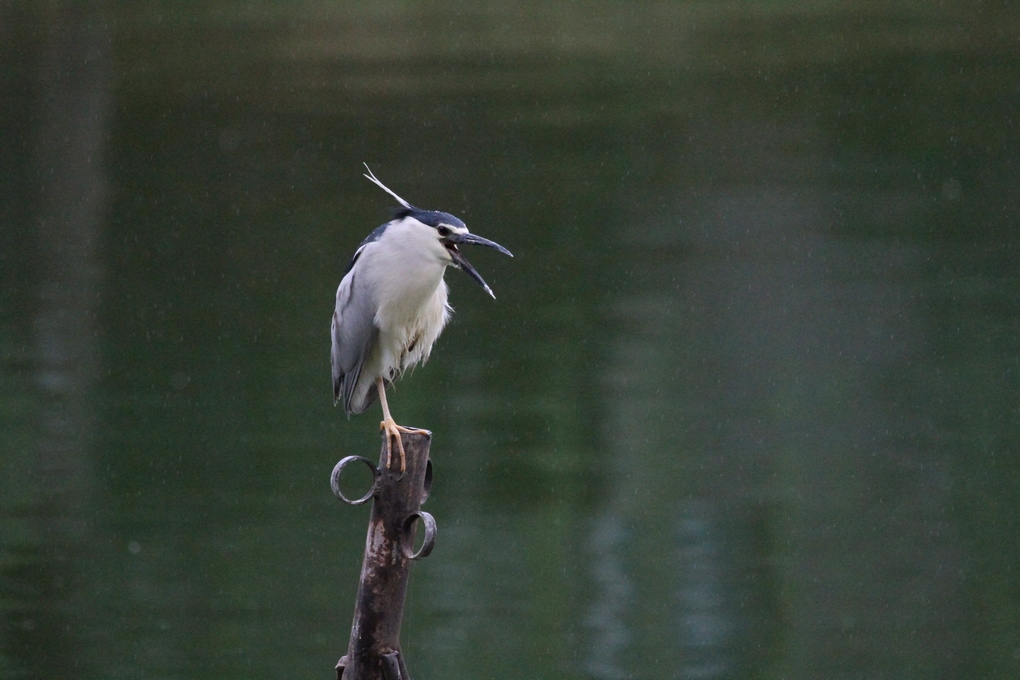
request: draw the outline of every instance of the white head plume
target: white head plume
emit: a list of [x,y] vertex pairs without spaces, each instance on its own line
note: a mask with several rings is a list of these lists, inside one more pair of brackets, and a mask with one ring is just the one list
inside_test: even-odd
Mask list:
[[416,208],[410,204],[386,186],[379,180],[374,175],[367,164],[368,163],[363,163],[368,173],[363,176],[368,179],[388,193],[404,207],[408,209],[415,210]]

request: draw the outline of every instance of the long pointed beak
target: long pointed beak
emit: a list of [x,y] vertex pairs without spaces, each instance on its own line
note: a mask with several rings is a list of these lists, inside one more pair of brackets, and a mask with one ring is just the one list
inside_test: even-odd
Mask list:
[[511,252],[497,243],[479,236],[469,233],[451,235],[447,240],[448,244],[447,248],[451,255],[454,265],[461,269],[477,282],[495,300],[494,293],[478,272],[467,260],[456,246],[467,244],[480,245],[495,249],[508,256],[513,257]]

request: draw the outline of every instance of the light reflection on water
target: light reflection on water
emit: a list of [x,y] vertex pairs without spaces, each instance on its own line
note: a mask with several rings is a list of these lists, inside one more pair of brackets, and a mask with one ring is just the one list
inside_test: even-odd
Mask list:
[[[644,499],[672,499],[657,510],[679,517],[689,543],[697,527],[706,534],[681,552],[680,575],[647,588],[676,588],[678,666],[683,677],[732,677],[749,672],[732,665],[737,658],[760,671],[789,663],[775,647],[764,650],[732,643],[736,635],[774,645],[784,638],[799,642],[797,673],[827,676],[852,668],[871,676],[900,663],[896,657],[909,647],[931,667],[951,666],[961,649],[957,625],[963,585],[944,575],[961,569],[959,535],[953,519],[949,461],[929,444],[937,436],[932,419],[916,417],[927,395],[914,393],[931,360],[925,316],[928,292],[922,285],[933,250],[925,244],[852,242],[838,237],[841,194],[806,182],[794,187],[783,182],[775,188],[738,186],[692,193],[671,214],[696,217],[675,229],[691,253],[678,284],[666,290],[674,264],[648,267],[615,307],[624,328],[608,370],[615,417],[609,435],[624,462],[615,473],[621,505],[631,516],[649,521]],[[856,208],[879,221],[925,218],[932,210],[930,199],[858,195]],[[764,514],[764,523],[743,523],[736,518],[753,511]],[[725,531],[697,513],[728,517]],[[940,594],[933,601],[916,591],[918,581]],[[656,523],[646,543],[668,534]],[[761,557],[763,564],[739,563],[740,555]],[[892,610],[917,625],[907,628],[890,615]]]
[[[428,364],[403,381],[390,400],[401,421],[433,429],[436,476],[428,508],[440,522],[437,549],[413,574],[402,644],[415,677],[1009,677],[1016,674],[1015,501],[1017,245],[1015,146],[1002,85],[1017,79],[992,28],[1008,16],[980,17],[831,7],[815,19],[792,8],[626,7],[611,15],[543,7],[532,21],[500,11],[367,6],[342,12],[307,2],[293,11],[205,6],[190,18],[149,9],[107,8],[112,53],[89,93],[109,96],[99,171],[78,146],[22,144],[0,160],[13,185],[0,256],[0,331],[4,479],[0,597],[4,631],[0,674],[22,678],[69,673],[70,659],[95,677],[244,677],[327,674],[346,645],[366,515],[330,498],[328,472],[341,456],[375,449],[375,416],[343,420],[329,402],[327,322],[333,290],[353,247],[385,214],[386,200],[359,178],[361,160],[416,204],[450,210],[515,253],[515,260],[472,259],[498,294],[495,303],[455,271],[448,277],[457,314]],[[25,139],[60,139],[37,122],[55,72],[24,67],[71,55],[83,16],[55,7],[53,16],[18,10],[1,56],[15,93],[0,123]],[[58,212],[82,193],[52,194],[38,170],[52,165],[104,186],[97,250],[72,246],[87,230],[50,238],[46,226],[85,224]],[[74,453],[58,468],[69,492],[55,507],[47,470],[55,431]],[[85,336],[76,361],[51,362],[46,330],[66,327],[56,338]],[[50,394],[43,377],[90,375],[68,394]],[[42,22],[70,29],[44,44],[35,39]],[[92,302],[52,295],[54,277]],[[46,148],[68,154],[67,164],[46,159]]]

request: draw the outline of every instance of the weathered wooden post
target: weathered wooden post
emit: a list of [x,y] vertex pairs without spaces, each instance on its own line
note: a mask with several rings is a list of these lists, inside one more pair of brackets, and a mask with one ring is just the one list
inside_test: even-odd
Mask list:
[[[406,465],[404,473],[386,467],[387,460],[385,434],[378,467],[365,457],[350,456],[340,461],[334,468],[331,480],[334,493],[342,501],[354,505],[373,500],[351,634],[348,649],[336,666],[337,680],[411,680],[400,650],[400,631],[411,560],[425,558],[432,549],[436,534],[436,523],[429,513],[419,510],[430,490],[432,466],[429,457],[431,433],[402,434]],[[357,461],[365,462],[374,472],[374,485],[363,497],[351,500],[340,490],[339,479],[345,466]],[[424,543],[415,551],[415,537],[419,520],[425,528]]]

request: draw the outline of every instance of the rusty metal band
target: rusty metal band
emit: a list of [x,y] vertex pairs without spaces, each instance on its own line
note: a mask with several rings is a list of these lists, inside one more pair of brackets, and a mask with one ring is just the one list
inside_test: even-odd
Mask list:
[[[359,505],[365,503],[375,495],[378,483],[379,472],[374,463],[365,457],[353,455],[344,458],[337,463],[333,470],[331,477],[331,485],[334,495],[340,500],[350,505]],[[362,496],[356,499],[349,499],[343,492],[340,487],[339,480],[344,468],[355,461],[360,461],[365,463],[372,472],[373,478],[373,483],[367,492]]]
[[[414,560],[425,558],[430,554],[434,546],[437,533],[436,521],[430,513],[419,510],[408,515],[403,524],[401,539],[401,549],[407,558]],[[414,551],[412,530],[414,526],[414,522],[419,519],[421,520],[425,533],[422,545],[418,550]]]
[[429,496],[432,484],[433,472],[433,467],[431,458],[426,459],[426,468],[423,482],[421,504],[425,503]]

